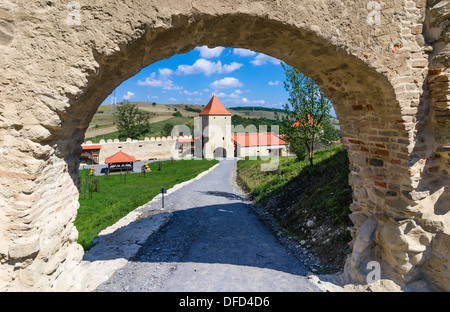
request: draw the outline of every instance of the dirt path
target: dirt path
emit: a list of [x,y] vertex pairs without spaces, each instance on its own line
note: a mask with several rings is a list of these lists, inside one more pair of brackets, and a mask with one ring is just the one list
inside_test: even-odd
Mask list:
[[235,161],[227,160],[221,162],[218,167],[200,179],[171,194],[165,201],[166,210],[172,212],[173,216],[168,224],[149,238],[136,255],[125,267],[116,271],[110,279],[98,287],[97,291],[234,291],[320,291],[322,290],[307,277],[308,271],[273,235],[259,220],[249,208],[249,204],[243,194],[236,186],[232,177]]

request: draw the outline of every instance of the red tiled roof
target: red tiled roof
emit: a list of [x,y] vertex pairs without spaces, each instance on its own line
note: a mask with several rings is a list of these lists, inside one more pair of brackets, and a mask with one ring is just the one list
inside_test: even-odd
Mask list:
[[182,143],[192,143],[196,140],[200,139],[202,137],[200,136],[196,136],[198,137],[190,138],[179,138],[178,137],[177,142]]
[[82,146],[82,150],[89,150],[100,149],[103,147],[100,145],[84,145],[86,146]]
[[209,115],[221,115],[230,116],[232,115],[223,105],[218,98],[214,95],[209,102],[202,112],[199,113],[200,116]]
[[192,138],[180,138],[182,139],[177,139],[177,142],[182,143],[193,143],[194,141],[194,139]]
[[105,159],[105,162],[106,164],[111,163],[127,163],[134,162],[136,161],[135,157],[129,155],[124,153],[121,151],[119,151],[119,152]]
[[247,147],[252,146],[261,146],[284,145],[288,144],[278,136],[272,133],[234,133],[234,139],[235,143],[239,144],[239,145]]
[[[315,124],[314,123],[314,121],[312,117],[308,114],[308,123],[311,125]],[[292,124],[292,127],[299,127],[300,125],[300,121],[296,121],[296,122]],[[321,125],[317,125],[320,127],[321,127]]]

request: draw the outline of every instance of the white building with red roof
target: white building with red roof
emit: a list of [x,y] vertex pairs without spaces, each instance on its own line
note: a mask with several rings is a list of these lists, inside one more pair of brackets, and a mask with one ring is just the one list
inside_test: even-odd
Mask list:
[[269,133],[265,132],[261,133],[234,133],[233,138],[235,146],[235,154],[237,157],[260,156],[288,156],[288,143],[275,134],[270,132]]
[[283,140],[277,135],[271,132],[255,133],[234,133],[231,121],[232,114],[225,108],[218,98],[214,95],[202,112],[198,115],[201,117],[203,133],[203,156],[207,158],[230,157],[263,156],[279,156],[288,155],[288,143]]
[[203,135],[202,138],[203,154],[202,156],[206,158],[225,158],[234,157],[234,146],[231,134],[232,134],[231,119],[232,114],[225,108],[216,95],[214,95],[204,109],[199,114],[201,122],[201,127]]

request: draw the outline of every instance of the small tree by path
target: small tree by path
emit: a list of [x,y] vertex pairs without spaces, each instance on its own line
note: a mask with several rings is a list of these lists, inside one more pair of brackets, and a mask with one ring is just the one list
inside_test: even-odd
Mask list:
[[302,74],[299,70],[282,63],[286,77],[284,84],[285,89],[289,92],[288,102],[284,106],[284,114],[281,118],[277,115],[277,119],[282,121],[281,133],[284,135],[285,140],[289,142],[297,158],[301,160],[305,158],[305,149],[307,153],[312,167],[313,165],[314,151],[318,142],[323,134],[323,129],[322,125],[326,119],[330,117],[329,113],[331,108],[331,103],[312,79]]

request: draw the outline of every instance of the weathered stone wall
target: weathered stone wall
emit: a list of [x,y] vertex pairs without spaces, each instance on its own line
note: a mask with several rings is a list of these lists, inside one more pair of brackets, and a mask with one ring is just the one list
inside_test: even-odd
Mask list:
[[376,261],[381,264],[381,275],[403,285],[422,278],[445,290],[449,290],[449,217],[448,208],[449,134],[449,56],[448,39],[449,1],[399,0],[384,2],[361,0],[346,1],[334,0],[254,0],[195,0],[135,1],[95,0],[80,3],[79,9],[64,2],[7,0],[0,5],[0,190],[0,290],[83,290],[84,280],[79,265],[83,252],[76,242],[77,232],[73,224],[78,207],[78,166],[84,134],[99,105],[122,82],[149,64],[201,45],[247,48],[276,57],[297,68],[315,80],[333,103],[340,123],[351,165],[350,181],[354,191],[351,218],[355,226],[351,229],[353,252],[347,262],[345,272],[349,282],[366,282],[367,262]]
[[415,149],[425,163],[419,184],[424,190],[422,205],[423,216],[425,220],[425,229],[435,235],[430,248],[428,260],[425,266],[426,276],[442,289],[450,292],[450,225],[449,221],[450,199],[449,167],[450,161],[450,1],[428,1],[428,5],[424,30],[424,36],[430,48],[430,61],[426,83],[427,93],[427,107],[429,113],[424,130],[425,134],[419,142]]

